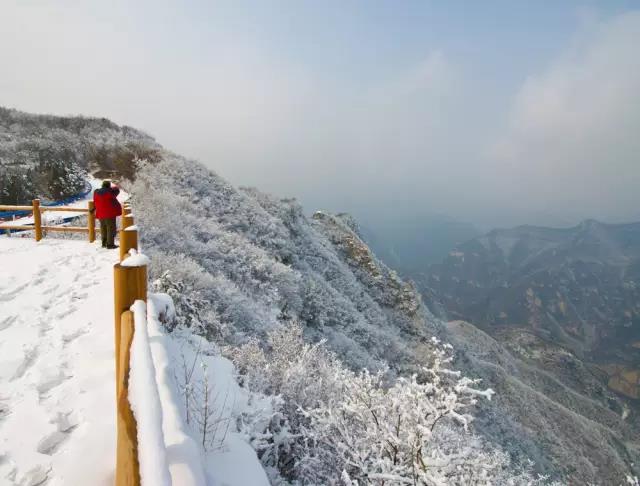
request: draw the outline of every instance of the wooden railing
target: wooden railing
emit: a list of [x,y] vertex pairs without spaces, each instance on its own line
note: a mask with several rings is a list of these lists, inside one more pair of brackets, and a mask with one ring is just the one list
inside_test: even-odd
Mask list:
[[[134,266],[122,265],[132,249],[138,250],[138,231],[134,227],[134,221],[129,204],[125,201],[121,220],[120,241],[120,263],[114,264],[115,363],[117,423],[116,460],[116,469],[115,482],[116,486],[137,486],[141,484],[138,456],[137,424],[129,402],[129,381],[131,346],[134,334],[134,317],[130,307],[138,300],[147,301],[147,265]],[[90,242],[95,241],[95,218],[93,201],[88,201],[88,208],[64,207],[48,207],[40,206],[40,200],[34,199],[31,206],[16,206],[0,205],[2,211],[25,210],[33,212],[34,225],[0,225],[0,230],[34,230],[36,242],[42,239],[44,231],[88,232]],[[87,213],[88,219],[88,227],[43,226],[41,215],[43,211],[55,211]]]
[[128,399],[131,345],[134,333],[134,317],[130,309],[136,300],[147,301],[147,266],[129,266],[121,264],[129,255],[131,249],[138,250],[138,239],[137,230],[131,229],[134,223],[129,207],[125,204],[122,220],[122,228],[120,232],[120,263],[114,264],[114,299],[115,333],[116,389],[117,424],[116,479],[116,486],[140,486],[140,477],[138,455],[137,424]]
[[[33,225],[24,225],[0,224],[0,231],[5,230],[30,230],[34,231],[35,240],[40,241],[43,236],[43,231],[62,232],[84,232],[88,233],[89,242],[95,241],[95,236],[96,230],[94,205],[93,201],[88,201],[87,208],[56,206],[40,206],[40,199],[34,199],[31,206],[25,205],[0,205],[0,211],[28,211],[32,212],[34,221]],[[52,212],[66,212],[87,213],[88,227],[57,226],[52,226],[42,225],[42,213],[47,211]]]

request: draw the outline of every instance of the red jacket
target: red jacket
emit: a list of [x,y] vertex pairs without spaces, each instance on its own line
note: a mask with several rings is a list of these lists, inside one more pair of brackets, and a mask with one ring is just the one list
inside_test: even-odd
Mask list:
[[104,188],[96,189],[93,196],[95,207],[95,211],[97,219],[110,219],[122,215],[122,209],[117,197],[119,190],[117,187],[111,187],[109,188]]

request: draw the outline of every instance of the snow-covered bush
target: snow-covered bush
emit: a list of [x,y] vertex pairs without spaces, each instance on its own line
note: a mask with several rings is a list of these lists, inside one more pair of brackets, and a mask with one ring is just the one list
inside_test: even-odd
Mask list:
[[[174,283],[183,282],[186,295],[197,290],[198,297],[207,307],[214,310],[218,318],[212,325],[221,325],[227,331],[223,338],[228,345],[242,343],[252,336],[262,337],[282,320],[295,318],[302,324],[306,338],[315,341],[326,338],[328,348],[339,354],[349,367],[378,369],[385,362],[395,371],[403,371],[414,358],[413,344],[429,338],[438,324],[426,313],[409,315],[401,299],[407,292],[399,286],[392,272],[378,261],[374,262],[380,277],[375,279],[342,259],[333,242],[342,235],[357,238],[349,226],[339,221],[332,230],[305,217],[301,207],[295,200],[273,198],[254,189],[237,189],[201,165],[167,152],[163,160],[155,164],[141,164],[135,181],[130,188],[145,252],[154,259],[151,277],[158,280],[168,270]],[[420,302],[416,292],[406,300]],[[220,334],[215,330],[208,335],[215,336]],[[376,258],[370,255],[369,262]]]
[[200,291],[186,285],[183,281],[175,279],[171,272],[167,270],[160,275],[153,283],[154,292],[165,293],[171,297],[176,310],[174,318],[163,323],[168,330],[172,331],[175,327],[188,328],[194,332],[206,337],[211,340],[220,340],[224,335],[225,329],[214,309],[208,303],[201,295]]
[[232,353],[243,383],[254,392],[281,397],[279,415],[262,431],[254,431],[252,439],[266,468],[273,473],[277,470],[286,479],[309,484],[492,484],[496,481],[517,481],[511,484],[526,484],[534,479],[525,472],[517,476],[510,475],[508,456],[473,434],[469,426],[473,419],[471,412],[479,396],[490,400],[493,391],[477,389],[478,382],[449,369],[452,358],[451,347],[433,339],[433,359],[420,373],[407,378],[390,379],[384,372],[371,373],[366,370],[355,372],[348,369],[321,343],[313,345],[304,342],[300,325],[294,323],[269,332],[266,351],[253,340]]

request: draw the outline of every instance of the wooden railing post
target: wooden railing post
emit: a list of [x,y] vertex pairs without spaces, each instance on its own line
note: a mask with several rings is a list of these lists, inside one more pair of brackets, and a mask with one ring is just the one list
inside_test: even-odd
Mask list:
[[128,399],[128,383],[130,356],[130,348],[133,337],[134,327],[133,315],[129,309],[136,300],[147,300],[147,269],[146,265],[135,267],[123,266],[119,263],[114,266],[114,298],[115,332],[116,388],[117,423],[117,443],[116,486],[140,486],[140,481],[137,448],[137,426]]
[[131,227],[120,229],[119,235],[120,237],[119,243],[120,253],[120,261],[122,261],[128,256],[131,249],[138,249],[138,234],[137,230],[129,229]]
[[130,368],[130,351],[134,333],[134,315],[129,309],[121,314],[121,335],[119,363],[119,373],[116,378],[120,386],[117,404],[117,440],[116,463],[116,486],[140,486],[137,435],[137,424],[128,399],[128,379]]
[[40,203],[40,199],[34,199],[32,202],[33,213],[35,233],[35,237],[36,241],[40,241],[42,238],[42,227],[41,220]]
[[89,242],[92,243],[95,241],[95,206],[93,201],[88,201],[88,210],[89,210],[87,219],[88,223],[88,234]]
[[121,227],[122,229],[126,229],[127,227],[132,226],[134,225],[134,221],[133,216],[129,213],[124,213],[123,211],[123,214],[121,218]]
[[[120,334],[121,326],[120,322],[122,313],[130,309],[131,305],[137,300],[142,300],[146,301],[147,285],[147,271],[146,266],[136,267],[129,267],[121,266],[119,263],[114,266],[114,303],[115,325],[115,344],[116,356],[120,357],[120,344],[121,338]],[[117,358],[115,367],[119,367],[118,360]],[[119,376],[119,371],[118,369],[115,376]]]

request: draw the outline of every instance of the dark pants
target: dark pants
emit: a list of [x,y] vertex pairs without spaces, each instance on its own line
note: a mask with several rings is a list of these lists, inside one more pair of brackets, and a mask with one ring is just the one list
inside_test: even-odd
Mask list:
[[114,240],[116,233],[116,218],[109,218],[107,219],[99,219],[100,224],[102,245],[104,247],[114,246]]

